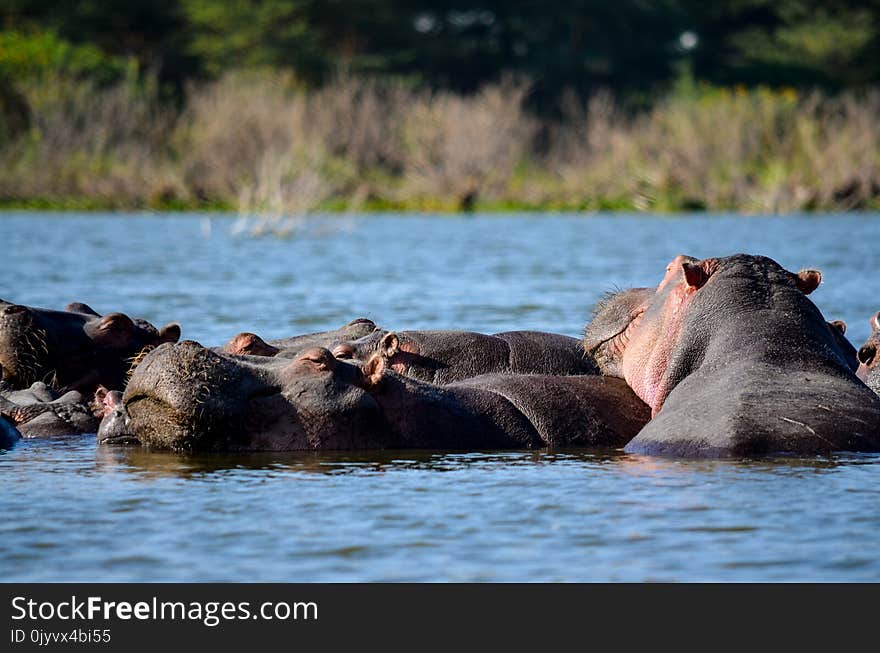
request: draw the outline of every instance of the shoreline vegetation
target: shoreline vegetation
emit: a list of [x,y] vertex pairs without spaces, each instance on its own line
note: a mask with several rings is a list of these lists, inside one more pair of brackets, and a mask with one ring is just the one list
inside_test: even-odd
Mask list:
[[535,116],[526,107],[530,84],[513,78],[484,85],[474,94],[422,90],[397,80],[342,75],[320,88],[306,88],[290,73],[268,71],[230,72],[213,81],[190,85],[180,102],[165,101],[156,82],[133,73],[111,84],[61,76],[43,77],[16,86],[17,98],[28,108],[27,128],[0,128],[0,209],[225,210],[272,223],[317,212],[520,210],[565,211],[618,210],[664,212],[696,210],[754,213],[880,209],[880,89],[831,95],[788,89],[721,87],[698,83],[685,74],[668,94],[644,110],[625,109],[609,92],[595,92],[587,102],[565,93],[553,118]]

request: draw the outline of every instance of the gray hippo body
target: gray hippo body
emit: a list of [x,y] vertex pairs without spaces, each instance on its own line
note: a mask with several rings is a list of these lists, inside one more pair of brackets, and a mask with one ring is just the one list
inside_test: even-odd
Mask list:
[[5,383],[0,383],[0,413],[18,429],[22,436],[27,437],[66,435],[97,432],[99,422],[91,408],[80,393],[75,390],[60,394],[42,382],[38,382],[24,390],[13,390]]
[[293,355],[308,348],[315,347],[331,348],[340,344],[358,340],[375,332],[387,333],[378,327],[373,321],[366,318],[358,318],[337,329],[299,335],[287,338],[266,341],[257,335],[249,332],[243,332],[236,335],[222,347],[213,350],[223,353],[238,355],[272,356],[288,354]]
[[[371,321],[360,317],[339,329],[280,340],[266,341],[253,333],[239,333],[222,347],[209,349],[222,356],[240,356],[251,364],[261,364],[260,359],[277,359],[282,366],[299,358],[304,350],[299,347],[332,349],[333,357],[360,365],[375,354],[381,355],[391,370],[403,376],[439,385],[444,385],[489,374],[598,375],[598,368],[592,358],[585,355],[578,339],[556,334],[532,331],[513,331],[490,335],[472,332],[447,330],[391,332],[378,327]],[[126,432],[127,418],[124,407],[117,403],[103,420],[101,430],[120,440],[131,434]],[[364,332],[368,333],[352,340],[347,338]]]
[[821,277],[817,271],[789,272],[770,259],[758,256],[737,255],[723,258],[699,260],[682,256],[675,258],[647,306],[627,328],[625,343],[620,343],[615,364],[634,391],[652,408],[653,418],[626,447],[628,452],[682,456],[745,456],[787,452],[810,455],[840,451],[880,451],[880,400],[856,378],[834,332],[806,295],[818,286]]
[[[159,346],[138,365],[123,396],[129,434],[148,447],[177,450],[291,450],[400,448],[486,449],[555,446],[621,446],[638,432],[647,419],[650,411],[621,380],[590,376],[568,376],[489,374],[442,386],[401,375],[388,367],[390,359],[378,352],[363,364],[336,359],[327,348],[311,348],[294,359],[230,356],[212,352],[193,342]],[[116,437],[102,438],[105,443],[115,442]]]
[[[317,347],[327,348],[339,359],[363,362],[376,352],[384,353],[392,369],[409,377],[437,384],[446,384],[484,374],[496,373],[562,375],[585,375],[598,373],[598,368],[592,358],[584,354],[577,339],[557,334],[533,331],[513,331],[488,335],[474,332],[450,330],[419,330],[389,332],[362,318],[339,329],[281,340],[265,341],[251,333],[240,333],[218,351],[238,355],[258,355],[292,359],[308,348]],[[369,331],[364,335],[351,338],[360,331]]]

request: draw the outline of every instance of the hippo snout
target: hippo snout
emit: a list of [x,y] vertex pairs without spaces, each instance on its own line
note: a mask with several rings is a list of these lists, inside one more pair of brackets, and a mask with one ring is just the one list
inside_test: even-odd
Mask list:
[[167,343],[158,347],[147,355],[134,371],[122,399],[124,409],[128,417],[128,431],[144,445],[177,450],[235,448],[235,441],[242,431],[247,418],[251,398],[267,391],[266,384],[249,370],[227,357],[214,352],[193,341],[185,341],[175,344]]

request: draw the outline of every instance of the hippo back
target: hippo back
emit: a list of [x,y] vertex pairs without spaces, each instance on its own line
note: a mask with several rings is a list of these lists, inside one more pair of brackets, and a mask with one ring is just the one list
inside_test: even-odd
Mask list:
[[737,255],[721,259],[708,259],[710,274],[695,291],[682,320],[678,339],[672,347],[662,382],[667,396],[652,420],[627,447],[627,451],[689,456],[733,456],[782,452],[812,454],[839,451],[880,451],[880,400],[854,376],[847,358],[820,311],[797,285],[797,277],[766,257]]

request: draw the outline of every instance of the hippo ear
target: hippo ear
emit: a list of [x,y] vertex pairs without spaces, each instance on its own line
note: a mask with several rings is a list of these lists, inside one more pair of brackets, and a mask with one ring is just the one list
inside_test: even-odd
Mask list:
[[879,312],[873,316],[871,320],[871,324],[872,330],[876,331],[880,331],[880,312]]
[[102,317],[93,328],[87,327],[87,333],[96,341],[102,344],[110,346],[119,345],[129,341],[136,327],[133,321],[127,315],[120,313],[111,313]]
[[796,275],[797,279],[796,281],[798,289],[802,291],[806,295],[808,295],[814,291],[820,284],[823,276],[819,270],[811,269],[803,269]]
[[106,397],[110,392],[107,388],[100,384],[96,389],[94,399],[95,403],[99,404],[103,404]]
[[175,323],[170,323],[159,330],[159,343],[176,343],[180,339],[181,333],[181,328],[179,324]]
[[709,280],[709,272],[699,263],[694,263],[689,261],[685,261],[681,263],[685,282],[690,288],[697,289],[701,288]]
[[377,389],[379,385],[386,367],[386,358],[380,353],[374,353],[363,365],[362,370],[364,385],[367,390],[373,390]]
[[94,416],[99,418],[104,415],[106,398],[110,392],[107,388],[102,385],[99,385],[96,390],[93,400],[90,402],[89,406]]
[[873,363],[877,353],[877,349],[875,345],[871,343],[866,343],[857,351],[857,358],[860,364],[867,367]]
[[830,326],[836,329],[843,335],[845,335],[847,326],[843,320],[836,320],[829,322]]
[[398,353],[400,344],[398,336],[393,332],[388,332],[381,339],[378,347],[378,351],[387,358],[391,358]]
[[71,312],[91,315],[93,316],[100,317],[100,314],[86,304],[79,302],[74,302],[67,304],[64,310],[67,312]]

